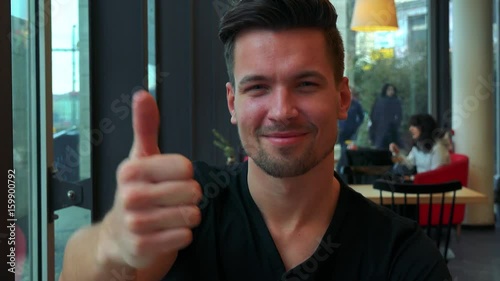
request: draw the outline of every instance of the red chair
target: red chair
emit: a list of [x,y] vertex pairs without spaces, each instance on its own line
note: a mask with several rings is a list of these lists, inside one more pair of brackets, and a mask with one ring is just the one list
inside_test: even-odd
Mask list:
[[[462,186],[466,187],[468,183],[469,157],[465,155],[455,153],[451,153],[450,158],[451,162],[449,164],[427,172],[419,173],[414,176],[414,184],[423,184],[442,183],[457,180],[461,182]],[[452,220],[452,224],[457,226],[457,235],[460,235],[460,226],[464,219],[465,213],[465,204],[457,204],[456,203]],[[423,226],[427,225],[428,209],[428,204],[421,204],[419,211],[419,224]],[[431,225],[439,225],[439,219],[440,205],[437,204],[432,206],[432,214]],[[449,204],[444,206],[444,218],[446,218],[445,223],[449,223],[449,216],[451,209]]]

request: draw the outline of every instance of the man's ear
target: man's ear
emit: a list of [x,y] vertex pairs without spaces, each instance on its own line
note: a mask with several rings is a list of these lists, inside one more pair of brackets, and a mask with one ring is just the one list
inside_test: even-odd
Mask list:
[[339,120],[343,120],[347,119],[347,115],[351,102],[351,94],[349,85],[349,81],[347,77],[343,77],[339,85],[339,96],[337,109],[338,109],[337,115]]
[[229,113],[231,114],[231,118],[230,120],[233,125],[237,124],[237,122],[234,104],[235,100],[235,90],[230,82],[227,82],[225,86],[226,86],[227,105],[228,107]]

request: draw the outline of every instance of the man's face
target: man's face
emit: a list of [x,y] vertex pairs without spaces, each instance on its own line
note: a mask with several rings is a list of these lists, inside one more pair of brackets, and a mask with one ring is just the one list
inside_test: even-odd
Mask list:
[[280,178],[302,175],[314,167],[332,153],[337,136],[337,119],[346,119],[350,100],[350,93],[347,78],[343,78],[339,85],[336,85],[330,58],[327,54],[325,37],[321,31],[310,29],[295,29],[283,31],[252,30],[242,33],[236,39],[234,51],[234,70],[235,86],[226,83],[228,107],[231,114],[231,122],[237,125],[239,134],[243,147],[251,159],[269,175]]

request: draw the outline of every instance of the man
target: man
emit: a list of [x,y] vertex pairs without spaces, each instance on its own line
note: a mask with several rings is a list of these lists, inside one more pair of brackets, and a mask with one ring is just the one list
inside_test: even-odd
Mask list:
[[80,231],[71,238],[66,249],[62,280],[117,280],[117,275],[126,280],[415,280],[447,280],[449,273],[438,251],[413,222],[402,218],[368,201],[332,176],[334,162],[333,147],[337,133],[337,120],[346,118],[350,100],[348,80],[343,76],[343,52],[342,41],[336,27],[336,12],[327,0],[243,0],[222,19],[220,36],[225,46],[230,82],[226,84],[228,106],[232,123],[237,125],[242,144],[249,157],[248,162],[233,170],[220,170],[203,163],[192,163],[181,155],[161,155],[156,142],[159,114],[154,101],[146,92],[134,95],[133,110],[134,143],[129,158],[120,165],[117,174],[118,184],[114,206],[101,223]]

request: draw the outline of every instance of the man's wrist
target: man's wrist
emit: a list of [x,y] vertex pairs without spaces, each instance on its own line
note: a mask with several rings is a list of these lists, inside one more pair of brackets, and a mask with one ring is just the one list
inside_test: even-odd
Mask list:
[[95,257],[96,265],[100,268],[106,268],[111,264],[126,263],[120,257],[118,253],[119,251],[118,247],[113,239],[110,238],[110,230],[106,224],[109,219],[110,214],[108,213],[105,217],[102,222],[101,222],[95,226],[97,234],[96,241]]

